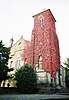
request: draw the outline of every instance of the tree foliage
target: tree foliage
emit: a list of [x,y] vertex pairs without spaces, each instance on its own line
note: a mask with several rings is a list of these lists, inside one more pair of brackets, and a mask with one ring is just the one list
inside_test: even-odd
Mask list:
[[66,66],[66,71],[65,69],[66,73],[65,72],[66,76],[65,74],[65,80],[67,88],[69,88],[69,58],[66,58],[66,61],[64,63]]
[[67,67],[69,68],[69,58],[66,58],[65,62],[64,63],[66,66]]
[[12,70],[13,69],[9,69],[7,65],[8,65],[9,54],[10,52],[10,48],[8,48],[4,46],[2,41],[0,41],[0,83],[4,80],[5,80],[10,77],[8,76],[7,72],[8,72]]
[[16,77],[17,84],[16,84],[18,88],[20,91],[20,92],[25,93],[32,93],[36,92],[37,82],[37,75],[32,67],[26,64],[27,65],[22,66],[16,73],[15,75]]

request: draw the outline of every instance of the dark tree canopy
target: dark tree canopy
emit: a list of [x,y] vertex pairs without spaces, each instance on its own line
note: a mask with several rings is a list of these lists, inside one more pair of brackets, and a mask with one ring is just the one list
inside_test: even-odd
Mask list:
[[26,64],[26,65],[23,66],[16,72],[15,77],[16,75],[17,86],[22,93],[34,93],[36,91],[37,83],[37,75],[32,67]]
[[64,63],[66,66],[66,76],[69,77],[69,58],[66,58],[65,62]]
[[7,73],[7,72],[11,70],[12,69],[9,69],[7,65],[8,65],[8,61],[10,52],[10,48],[8,48],[4,46],[2,41],[0,41],[0,83],[4,80],[5,80],[9,77]]
[[66,58],[66,61],[64,63],[66,66],[66,71],[65,69],[66,73],[65,72],[66,76],[65,74],[65,80],[67,88],[69,88],[69,58]]

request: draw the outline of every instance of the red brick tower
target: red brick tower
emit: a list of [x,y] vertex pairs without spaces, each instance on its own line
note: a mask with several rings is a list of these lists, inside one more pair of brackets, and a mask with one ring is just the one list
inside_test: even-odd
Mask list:
[[[31,60],[31,64],[36,68],[38,65],[38,69],[40,67],[39,64],[40,61],[42,65],[42,69],[43,69],[47,72],[51,74],[55,79],[56,77],[56,72],[59,68],[60,70],[60,60],[59,45],[58,38],[56,32],[55,23],[56,21],[49,8],[48,10],[46,10],[40,13],[33,16],[34,20],[34,27],[32,32],[31,47],[31,58],[30,56]],[[41,61],[38,60],[41,59]]]
[[[39,70],[41,69],[48,73],[54,78],[56,78],[56,73],[58,69],[59,71],[60,67],[60,56],[59,47],[59,43],[58,38],[56,32],[55,23],[56,21],[49,8],[48,10],[46,10],[40,13],[33,16],[34,20],[34,27],[32,32],[31,43],[28,43],[27,47],[25,48],[23,52],[22,57],[24,61],[24,63],[27,63],[33,65],[36,70],[38,69]],[[57,78],[60,79],[60,78],[61,77]]]

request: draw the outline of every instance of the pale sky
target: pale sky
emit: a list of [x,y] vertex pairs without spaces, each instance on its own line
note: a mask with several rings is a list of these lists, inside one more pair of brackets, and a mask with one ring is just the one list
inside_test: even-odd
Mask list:
[[24,38],[24,39],[31,40],[31,35],[33,28],[33,20],[32,16],[38,13],[39,13],[45,9],[50,9],[55,18],[57,22],[56,23],[56,30],[59,40],[60,51],[61,61],[62,65],[63,63],[67,56],[68,58],[69,56],[69,0],[0,0],[0,40],[2,40],[5,45],[5,46],[9,46],[9,40],[10,40],[12,36],[14,40],[14,44],[21,36],[22,34]]

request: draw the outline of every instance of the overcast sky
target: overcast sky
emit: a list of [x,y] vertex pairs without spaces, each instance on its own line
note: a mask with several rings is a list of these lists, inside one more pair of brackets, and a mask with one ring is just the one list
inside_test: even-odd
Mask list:
[[5,46],[9,46],[9,40],[10,40],[12,36],[14,40],[14,44],[21,36],[22,34],[24,38],[24,39],[31,40],[31,35],[33,27],[33,20],[32,16],[38,13],[39,13],[45,9],[50,9],[52,12],[57,22],[56,23],[56,31],[59,39],[60,53],[61,59],[61,63],[63,63],[67,56],[68,58],[69,56],[69,0],[0,0],[0,40],[2,40],[5,45]]

